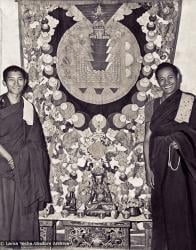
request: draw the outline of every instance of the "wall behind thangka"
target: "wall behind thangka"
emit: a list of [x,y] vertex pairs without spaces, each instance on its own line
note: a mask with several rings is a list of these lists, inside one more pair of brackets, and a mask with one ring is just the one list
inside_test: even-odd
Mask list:
[[179,35],[176,51],[175,63],[178,65],[181,70],[183,76],[183,80],[182,89],[185,91],[191,92],[195,94],[196,94],[196,85],[195,81],[196,77],[195,63],[196,57],[196,17],[195,13],[196,5],[196,1],[194,0],[184,0],[183,3],[181,18],[181,22],[180,26]]
[[2,63],[2,10],[0,7],[0,71],[1,69],[2,64],[1,66]]
[[[1,69],[0,67],[1,72],[0,81],[2,78],[2,70],[6,67],[12,64],[16,64],[20,65],[21,61],[20,54],[20,46],[19,35],[18,8],[18,4],[13,0],[6,1],[2,0],[0,0],[1,16],[1,25],[2,23],[1,30],[2,42],[0,46],[1,46]],[[6,91],[5,87],[1,84],[0,87],[0,94]]]

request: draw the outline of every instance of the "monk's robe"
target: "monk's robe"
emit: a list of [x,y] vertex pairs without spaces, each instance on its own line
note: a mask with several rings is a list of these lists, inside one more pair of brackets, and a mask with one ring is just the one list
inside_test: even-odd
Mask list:
[[49,160],[40,122],[36,113],[32,105],[23,98],[22,97],[19,103],[11,105],[6,94],[0,97],[0,144],[12,155],[15,165],[14,171],[13,169],[12,171],[6,159],[0,156],[0,241],[39,241],[39,229],[38,214],[39,210],[43,209],[46,203],[50,201],[49,180]]
[[[154,110],[151,119],[150,127],[152,134],[150,141],[150,165],[154,173],[154,177],[155,185],[152,191],[152,218],[153,222],[152,245],[152,250],[192,250],[196,249],[196,104],[193,96],[189,94],[185,94],[178,90],[164,101],[160,105],[160,99],[155,99],[154,104]],[[179,149],[175,149],[170,145],[174,141],[179,145]],[[181,102],[182,95],[186,95],[184,102]]]

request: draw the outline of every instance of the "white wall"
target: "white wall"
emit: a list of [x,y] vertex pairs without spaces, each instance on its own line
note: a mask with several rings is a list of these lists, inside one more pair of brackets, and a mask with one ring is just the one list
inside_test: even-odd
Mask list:
[[185,91],[191,92],[195,94],[196,94],[196,0],[183,0],[183,3],[181,19],[179,34],[177,45],[175,61],[175,63],[181,70],[183,76],[182,89]]
[[[196,11],[196,0],[183,0],[182,13],[179,34],[179,38],[177,43],[177,47],[175,60],[175,64],[181,69],[183,76],[183,80],[182,89],[196,94]],[[0,7],[2,11],[2,27],[1,31],[2,35],[2,59],[0,63],[1,71],[6,67],[11,64],[21,64],[20,55],[20,50],[18,22],[18,12],[17,3],[13,0],[0,0]],[[0,93],[5,91],[1,83],[0,89]]]
[[[3,83],[2,82],[2,70],[8,66],[12,64],[21,65],[20,52],[19,32],[18,13],[18,3],[13,0],[0,0],[1,16],[2,23],[1,34],[2,38],[1,55],[1,70],[0,83]],[[4,86],[0,84],[0,94],[2,94],[6,90]]]

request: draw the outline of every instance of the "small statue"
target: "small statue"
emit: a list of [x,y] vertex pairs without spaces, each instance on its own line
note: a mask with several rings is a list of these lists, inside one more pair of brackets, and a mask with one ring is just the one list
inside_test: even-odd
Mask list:
[[68,195],[67,193],[65,197],[66,199],[66,206],[68,209],[68,210],[72,211],[70,210],[75,211],[76,209],[76,200],[75,193],[72,191],[68,193]]
[[67,192],[68,190],[68,192],[65,197],[66,198],[66,202],[64,206],[63,207],[64,210],[67,210],[74,213],[75,215],[76,209],[76,203],[75,188],[78,184],[77,180],[76,182],[77,176],[77,175],[75,171],[74,170],[71,174],[70,172],[70,179],[67,180],[63,182],[64,185],[68,185]]
[[105,176],[104,174],[97,175],[93,174],[93,185],[92,189],[91,198],[90,200],[93,204],[93,202],[98,203],[107,202],[105,203],[113,201],[112,200],[109,189],[107,185],[104,180]]
[[98,215],[102,213],[109,216],[113,206],[112,202],[112,198],[108,185],[106,181],[106,172],[101,161],[100,163],[99,161],[94,163],[92,169],[91,168],[92,178],[92,183],[90,197],[89,202],[87,205],[87,210],[89,215]]

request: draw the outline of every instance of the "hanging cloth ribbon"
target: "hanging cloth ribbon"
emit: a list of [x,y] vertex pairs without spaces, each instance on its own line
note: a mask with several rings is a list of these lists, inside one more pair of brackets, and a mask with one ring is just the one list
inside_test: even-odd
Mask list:
[[34,115],[34,109],[32,104],[23,97],[24,104],[23,111],[23,120],[26,121],[27,125],[33,125]]

